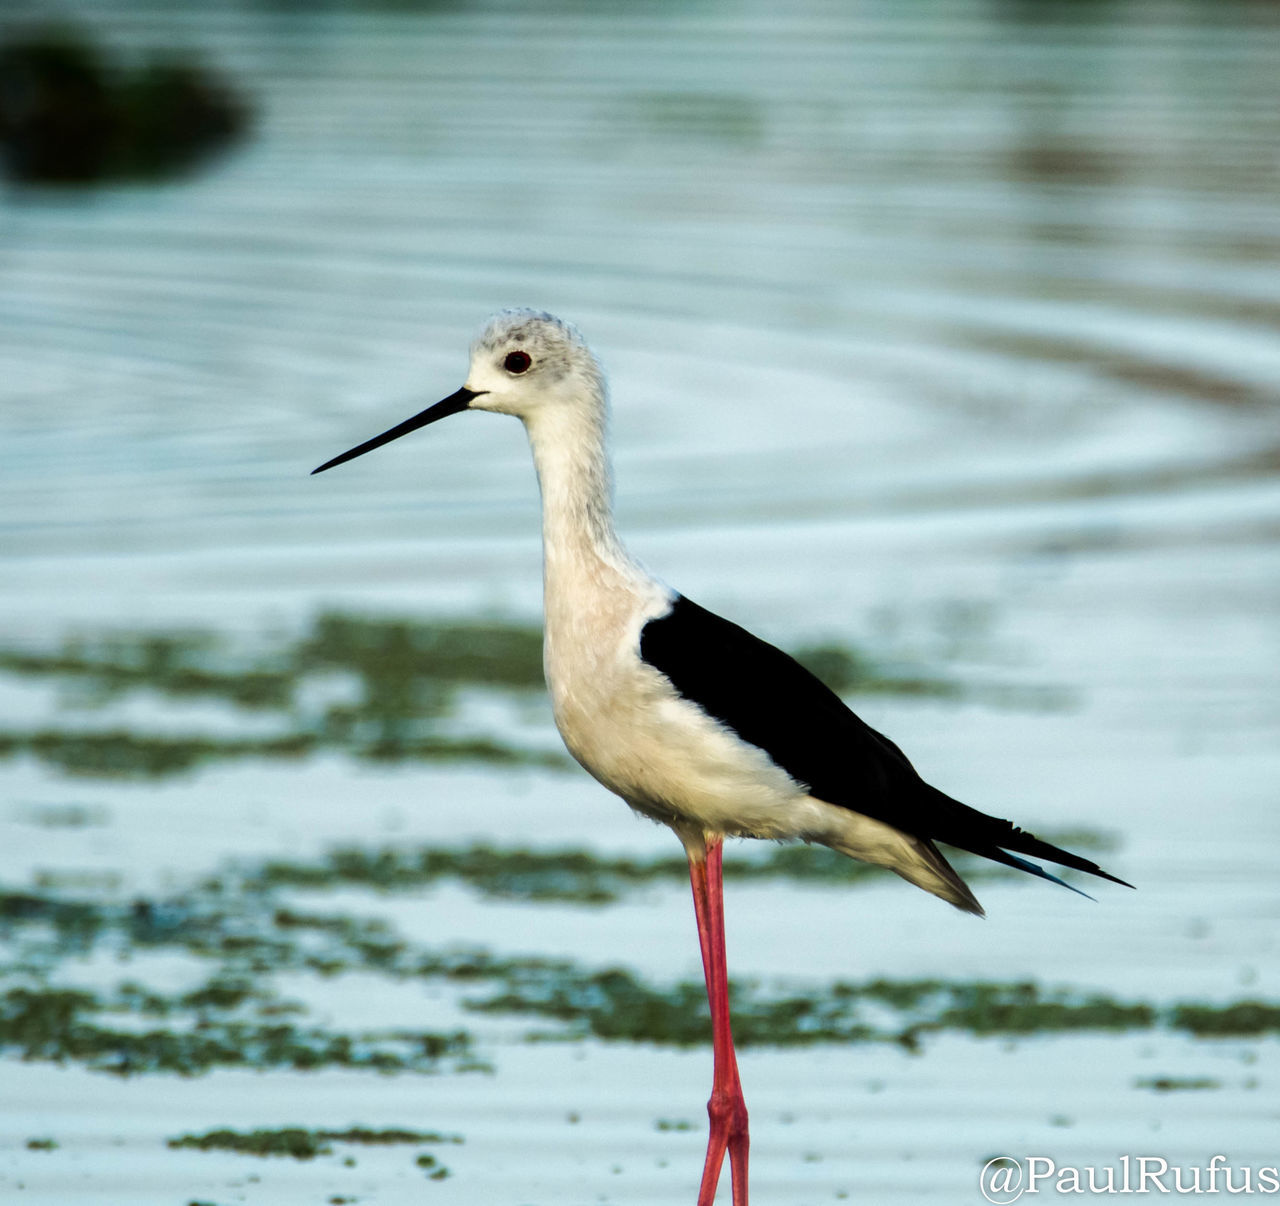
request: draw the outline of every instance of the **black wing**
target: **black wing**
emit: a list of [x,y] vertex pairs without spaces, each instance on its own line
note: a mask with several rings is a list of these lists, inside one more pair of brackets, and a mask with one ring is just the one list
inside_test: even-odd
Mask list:
[[678,594],[669,613],[648,622],[641,631],[640,656],[670,680],[678,693],[760,749],[817,798],[879,820],[917,837],[937,840],[1024,870],[1040,871],[1005,852],[1028,854],[1123,884],[1094,863],[1034,837],[1005,820],[994,818],[955,800],[924,782],[898,746],[861,720],[834,692],[787,654]]

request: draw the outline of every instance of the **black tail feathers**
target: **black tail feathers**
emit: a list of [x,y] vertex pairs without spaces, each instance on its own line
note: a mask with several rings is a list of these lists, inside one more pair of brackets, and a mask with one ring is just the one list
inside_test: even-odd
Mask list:
[[1078,892],[1075,888],[1035,864],[1015,856],[1019,854],[1028,855],[1092,875],[1129,888],[1135,886],[1102,869],[1094,862],[1042,840],[1007,821],[989,816],[933,789],[936,794],[935,803],[939,806],[935,829],[929,834],[934,839],[1051,881]]

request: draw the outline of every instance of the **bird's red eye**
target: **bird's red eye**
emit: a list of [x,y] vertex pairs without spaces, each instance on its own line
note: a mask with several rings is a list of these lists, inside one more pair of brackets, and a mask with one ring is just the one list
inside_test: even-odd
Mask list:
[[515,374],[521,374],[527,371],[532,363],[531,357],[523,351],[514,351],[507,354],[503,363],[504,368],[509,372]]

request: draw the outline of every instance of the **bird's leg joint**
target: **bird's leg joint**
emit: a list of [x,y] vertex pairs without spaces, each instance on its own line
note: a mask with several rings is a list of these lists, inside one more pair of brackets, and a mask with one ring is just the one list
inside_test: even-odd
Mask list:
[[715,1086],[707,1105],[708,1114],[712,1130],[722,1130],[731,1135],[746,1134],[748,1129],[748,1113],[740,1085],[728,1087]]

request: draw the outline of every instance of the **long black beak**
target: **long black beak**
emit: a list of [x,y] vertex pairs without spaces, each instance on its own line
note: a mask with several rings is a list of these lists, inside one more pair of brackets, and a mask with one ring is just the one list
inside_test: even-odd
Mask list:
[[464,387],[453,394],[416,415],[330,460],[313,470],[312,476],[367,453],[411,432],[468,408],[471,401],[485,391],[473,391]]

